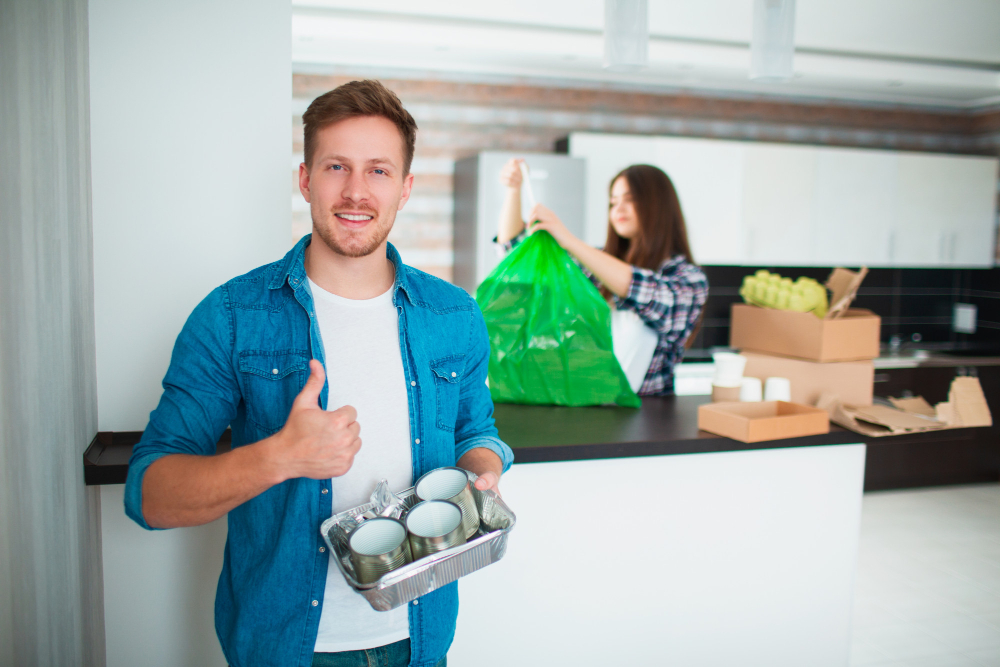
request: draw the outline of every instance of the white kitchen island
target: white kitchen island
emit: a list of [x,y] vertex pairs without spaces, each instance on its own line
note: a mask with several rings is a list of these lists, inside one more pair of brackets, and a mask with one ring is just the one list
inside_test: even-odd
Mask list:
[[[538,408],[498,405],[498,425],[521,459],[581,456],[588,449],[584,443],[517,448],[517,429],[504,428],[516,412],[521,430],[543,423],[553,430],[577,422],[561,440],[599,440],[617,427],[624,434],[619,457],[516,464],[502,481],[502,493],[518,519],[503,560],[460,581],[460,622],[448,663],[451,667],[530,665],[638,665],[810,667],[847,666],[849,657],[852,601],[865,462],[865,444],[852,444],[853,434],[846,433],[751,445],[706,435],[674,441],[676,451],[719,449],[729,442],[734,450],[630,456],[628,450],[671,450],[670,441],[655,442],[656,421],[620,409]],[[695,397],[645,400],[643,410],[676,410],[675,401],[696,404]],[[598,410],[596,424],[584,424],[588,411]],[[545,434],[534,434],[534,444],[547,440]]]

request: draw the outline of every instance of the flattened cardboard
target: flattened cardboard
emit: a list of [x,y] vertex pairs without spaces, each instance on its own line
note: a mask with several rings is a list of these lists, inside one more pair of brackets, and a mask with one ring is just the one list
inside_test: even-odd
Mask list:
[[784,377],[789,379],[791,388],[791,401],[807,405],[815,405],[823,393],[835,393],[846,406],[871,406],[873,397],[874,365],[871,360],[825,363],[747,352],[743,352],[747,360],[743,376],[759,378],[764,381],[769,377]]
[[909,433],[930,430],[939,430],[946,425],[928,417],[908,412],[884,405],[873,405],[857,408],[852,411],[853,416],[858,420],[886,427],[893,433]]
[[921,396],[906,398],[888,398],[889,402],[895,407],[900,410],[929,417],[937,418],[937,414],[934,408]]
[[825,433],[829,432],[829,418],[826,411],[801,404],[779,401],[758,402],[711,403],[699,406],[698,415],[699,429],[744,442],[758,442]]
[[836,319],[819,319],[814,314],[793,312],[736,303],[731,306],[730,346],[739,350],[824,362],[868,360],[878,357],[881,318],[870,311],[862,309],[849,309]]
[[958,428],[992,426],[992,418],[978,379],[973,377],[958,377],[953,380],[949,393],[949,401],[935,406],[933,410],[936,417],[927,414],[930,410],[929,404],[921,397],[905,399],[889,399],[895,407],[877,405],[864,408],[847,408],[834,394],[824,394],[816,405],[829,413],[831,421],[847,429],[873,437]]

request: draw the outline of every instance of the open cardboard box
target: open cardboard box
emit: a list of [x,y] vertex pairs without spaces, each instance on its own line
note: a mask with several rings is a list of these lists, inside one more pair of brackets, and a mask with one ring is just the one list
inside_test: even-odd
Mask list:
[[698,411],[698,425],[699,429],[748,443],[820,434],[829,432],[829,417],[825,410],[796,403],[780,401],[744,402],[716,403],[700,405]]
[[831,421],[845,428],[864,435],[876,437],[957,428],[992,426],[991,413],[977,377],[956,377],[951,384],[948,401],[932,406],[921,397],[889,399],[892,406],[876,405],[861,407],[846,407],[834,394],[823,394],[816,406],[828,411]]
[[832,293],[831,306],[823,320],[812,313],[793,312],[738,303],[731,308],[730,346],[737,349],[797,358],[820,362],[849,361],[873,359],[879,356],[880,317],[868,310],[848,308],[868,270],[864,267],[857,273],[838,267],[830,275],[826,284]]

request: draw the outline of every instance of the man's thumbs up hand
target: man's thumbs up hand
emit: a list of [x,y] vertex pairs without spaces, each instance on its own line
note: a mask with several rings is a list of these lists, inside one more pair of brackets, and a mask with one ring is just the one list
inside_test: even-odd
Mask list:
[[344,406],[330,413],[319,406],[319,397],[325,382],[325,374],[322,364],[315,359],[310,361],[310,376],[305,385],[294,401],[285,425],[276,437],[276,445],[272,450],[283,480],[298,477],[321,479],[344,475],[351,467],[355,456],[361,446],[356,410],[350,406]]

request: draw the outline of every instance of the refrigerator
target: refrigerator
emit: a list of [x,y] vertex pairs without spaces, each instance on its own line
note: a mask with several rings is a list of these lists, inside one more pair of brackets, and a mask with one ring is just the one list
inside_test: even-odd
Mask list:
[[[496,151],[488,151],[456,161],[454,176],[454,259],[453,282],[474,295],[476,288],[496,266],[502,258],[493,240],[497,233],[499,217],[506,190],[499,180],[500,170],[511,157],[524,158],[528,164],[531,187],[536,200],[554,211],[574,235],[584,237],[586,159],[557,154]],[[528,202],[522,185],[522,219],[527,220]]]

